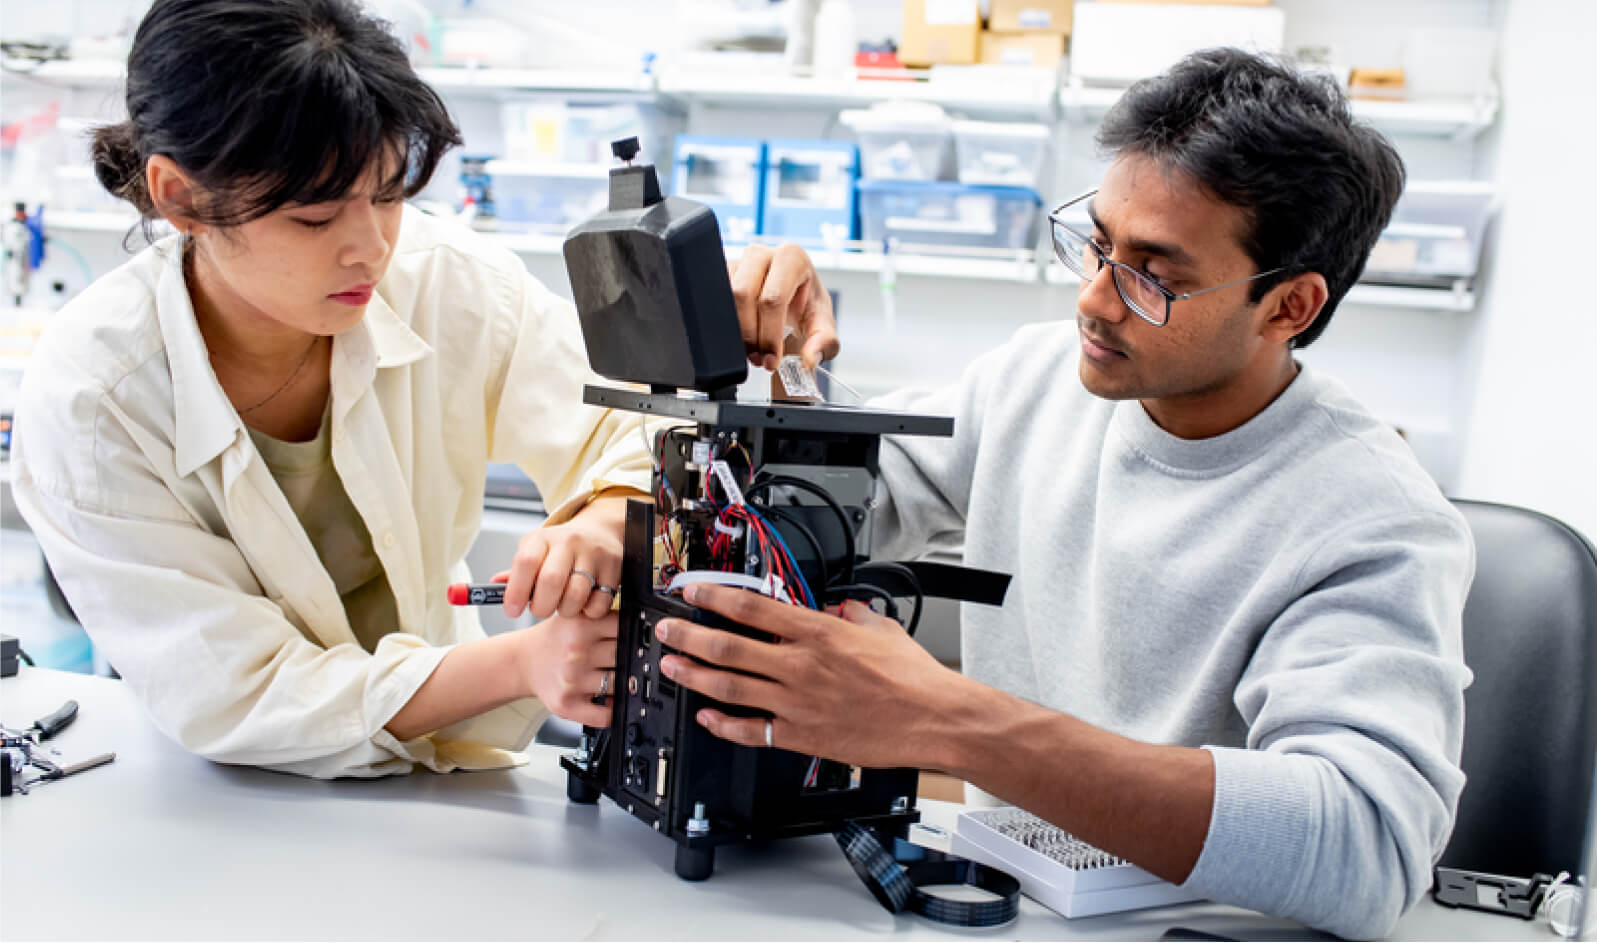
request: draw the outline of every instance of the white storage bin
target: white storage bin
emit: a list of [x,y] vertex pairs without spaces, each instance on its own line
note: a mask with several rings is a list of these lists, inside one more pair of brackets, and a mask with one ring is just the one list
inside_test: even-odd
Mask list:
[[646,124],[638,107],[632,104],[600,105],[569,104],[564,102],[514,100],[500,105],[501,149],[497,155],[506,160],[538,162],[593,163],[609,164],[612,160],[610,142],[627,137],[638,136],[646,153],[651,153],[659,136]]
[[967,184],[1028,187],[1040,189],[1042,170],[1048,148],[1049,131],[1046,126],[1034,123],[1014,123],[967,121],[954,121],[953,126],[957,158],[959,182]]
[[932,181],[950,177],[952,168],[952,123],[939,106],[913,102],[889,102],[868,108],[841,111],[840,120],[858,134],[861,151],[860,176],[865,179]]
[[1494,205],[1494,192],[1490,183],[1479,181],[1435,182],[1409,182],[1393,213],[1392,220],[1376,244],[1366,265],[1365,279],[1427,282],[1473,277],[1477,272],[1483,236]]
[[522,162],[491,159],[484,167],[491,180],[495,216],[503,228],[520,228],[562,233],[577,223],[606,208],[608,204],[608,168],[601,164],[577,164]]
[[862,239],[877,243],[892,237],[904,248],[912,252],[916,245],[955,246],[988,249],[1030,249],[1036,245],[1041,198],[1028,188],[970,186],[953,182],[860,181],[859,188]]
[[1225,45],[1266,53],[1280,53],[1284,40],[1284,12],[1280,7],[1171,3],[1097,3],[1078,0],[1074,8],[1070,57],[1072,78],[1089,83],[1123,84],[1162,73],[1191,52]]

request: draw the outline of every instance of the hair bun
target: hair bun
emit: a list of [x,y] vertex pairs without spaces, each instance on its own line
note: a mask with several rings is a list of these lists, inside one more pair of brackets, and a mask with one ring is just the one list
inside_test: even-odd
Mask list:
[[92,160],[97,179],[112,195],[132,203],[141,215],[147,217],[154,214],[155,209],[146,186],[144,160],[137,146],[135,131],[130,120],[116,124],[106,125],[95,129],[92,136]]

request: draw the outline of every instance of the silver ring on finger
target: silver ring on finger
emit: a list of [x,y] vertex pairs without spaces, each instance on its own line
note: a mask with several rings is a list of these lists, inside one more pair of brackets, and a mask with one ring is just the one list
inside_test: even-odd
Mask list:
[[606,671],[601,673],[601,680],[598,691],[597,696],[601,698],[607,696],[610,680],[610,672]]
[[773,748],[773,719],[767,718],[764,722],[764,740],[766,748]]
[[587,579],[596,588],[599,584],[597,578],[589,571],[579,568],[573,568],[571,572],[573,576],[581,576]]
[[614,597],[618,592],[618,588],[613,586],[599,585],[594,585],[594,591],[607,594]]

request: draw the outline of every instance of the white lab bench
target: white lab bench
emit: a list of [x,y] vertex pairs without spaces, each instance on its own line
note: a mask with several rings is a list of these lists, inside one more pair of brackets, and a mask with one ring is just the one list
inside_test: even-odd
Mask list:
[[[1155,939],[1175,925],[1238,939],[1326,939],[1297,925],[1228,906],[1203,902],[1069,921],[1025,899],[1017,922],[987,931],[960,930],[886,912],[862,886],[830,836],[720,849],[713,877],[704,883],[681,882],[673,872],[673,845],[606,801],[588,807],[568,803],[556,747],[536,746],[524,767],[498,771],[327,781],[214,764],[182,750],[155,729],[122,681],[24,667],[17,676],[0,680],[0,720],[22,727],[73,697],[80,702],[79,719],[54,740],[67,760],[115,750],[115,762],[0,801],[0,938],[6,939],[845,939]],[[1555,939],[1544,924],[1442,907],[1426,898],[1398,925],[1395,940]],[[924,820],[950,827],[960,807],[922,799]]]

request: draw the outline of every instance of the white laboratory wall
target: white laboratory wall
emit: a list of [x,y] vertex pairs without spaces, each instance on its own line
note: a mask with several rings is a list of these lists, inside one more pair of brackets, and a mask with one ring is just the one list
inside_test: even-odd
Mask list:
[[[1476,311],[1459,313],[1347,304],[1304,360],[1340,377],[1377,412],[1403,428],[1427,465],[1448,491],[1524,504],[1564,516],[1588,533],[1597,532],[1597,516],[1587,479],[1597,467],[1579,383],[1594,328],[1593,303],[1565,288],[1579,270],[1584,223],[1593,216],[1574,199],[1592,192],[1584,172],[1593,142],[1569,63],[1583,60],[1582,37],[1591,37],[1591,5],[1539,0],[1277,0],[1287,13],[1287,46],[1330,45],[1339,60],[1373,66],[1400,65],[1404,41],[1416,30],[1438,25],[1501,26],[1500,67],[1504,99],[1498,127],[1477,138],[1395,136],[1413,179],[1485,178],[1499,183],[1503,207]],[[1002,343],[1021,323],[1073,317],[1076,292],[1070,285],[900,275],[894,324],[888,325],[875,274],[828,271],[825,279],[842,294],[843,379],[869,393],[900,385],[932,386],[956,375],[976,353]],[[545,65],[632,68],[650,51],[668,62],[681,36],[677,14],[686,2],[474,0],[473,14],[502,16],[527,28]],[[833,108],[742,106],[697,102],[688,107],[684,126],[694,132],[847,138]],[[47,4],[7,5],[3,34],[92,35],[98,28],[137,21],[147,0],[65,0]],[[1092,143],[1093,122],[1060,121],[1048,200],[1063,199],[1093,182],[1102,163]],[[70,292],[123,257],[120,233],[60,233],[73,251],[53,254],[42,282],[61,280]],[[62,100],[64,113],[111,119],[121,111],[117,89],[69,89],[6,81],[4,109],[8,116],[33,101]],[[900,29],[901,5],[893,0],[855,0],[857,33],[866,41],[895,35]],[[450,95],[469,139],[497,120],[494,101]],[[524,254],[528,269],[563,293],[570,289],[557,255]],[[427,6],[445,14],[463,5],[436,0]],[[1547,258],[1569,267],[1548,278]]]
[[1505,104],[1500,122],[1495,174],[1504,203],[1485,297],[1459,363],[1462,458],[1457,491],[1460,495],[1525,505],[1555,515],[1597,540],[1597,426],[1593,360],[1597,355],[1597,297],[1591,289],[1592,224],[1597,218],[1597,183],[1593,173],[1597,134],[1591,119],[1591,43],[1597,36],[1597,6],[1560,0],[1511,0],[1504,25],[1501,72]]

